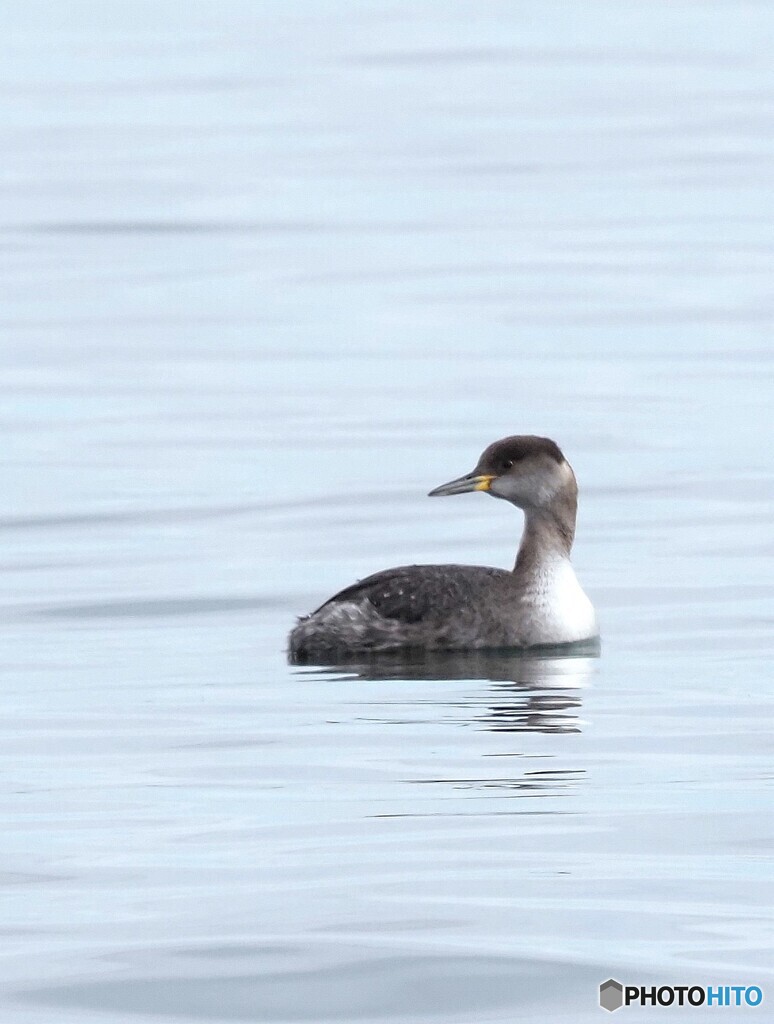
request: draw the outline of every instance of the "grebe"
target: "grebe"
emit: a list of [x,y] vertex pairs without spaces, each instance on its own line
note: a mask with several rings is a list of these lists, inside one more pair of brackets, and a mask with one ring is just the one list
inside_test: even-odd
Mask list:
[[293,662],[306,662],[358,652],[380,652],[404,649],[463,650],[567,644],[597,637],[597,624],[593,606],[579,584],[569,559],[575,532],[578,490],[574,472],[554,440],[535,436],[513,436],[495,442],[485,449],[472,472],[432,490],[429,497],[484,491],[522,508],[526,520],[514,570],[464,565],[412,565],[380,571],[338,592],[310,615],[299,620],[289,636],[289,655]]

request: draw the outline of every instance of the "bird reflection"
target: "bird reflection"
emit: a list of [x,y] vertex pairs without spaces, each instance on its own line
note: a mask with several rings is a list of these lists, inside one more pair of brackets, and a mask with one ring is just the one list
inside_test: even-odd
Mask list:
[[327,674],[333,671],[364,680],[485,680],[490,682],[481,705],[476,701],[472,721],[494,732],[569,734],[580,732],[581,693],[594,671],[600,653],[597,641],[550,648],[535,648],[527,650],[449,652],[445,651],[413,651],[353,656],[311,670]]

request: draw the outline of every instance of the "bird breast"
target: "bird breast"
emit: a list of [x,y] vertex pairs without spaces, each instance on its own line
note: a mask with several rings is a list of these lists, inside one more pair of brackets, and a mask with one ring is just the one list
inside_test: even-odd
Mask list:
[[525,582],[521,601],[523,642],[527,645],[569,643],[592,637],[597,634],[596,616],[592,604],[580,585],[570,562],[563,557],[542,563]]

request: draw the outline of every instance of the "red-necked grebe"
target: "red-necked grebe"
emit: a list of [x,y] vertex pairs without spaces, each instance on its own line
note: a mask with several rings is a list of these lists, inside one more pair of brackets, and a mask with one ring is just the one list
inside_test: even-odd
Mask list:
[[413,565],[380,571],[339,592],[308,616],[300,619],[289,636],[289,654],[293,661],[307,661],[355,652],[377,652],[404,649],[460,650],[566,644],[597,637],[597,625],[593,606],[579,584],[569,559],[575,532],[578,489],[573,471],[554,440],[533,436],[512,436],[486,447],[473,472],[430,491],[430,496],[452,495],[481,490],[522,508],[526,519],[514,570],[464,565]]

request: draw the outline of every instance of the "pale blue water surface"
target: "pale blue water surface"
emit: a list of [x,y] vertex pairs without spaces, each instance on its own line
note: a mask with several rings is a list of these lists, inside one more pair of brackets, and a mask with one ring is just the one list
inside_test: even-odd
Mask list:
[[[33,2],[0,8],[2,184],[0,191],[3,693],[0,745],[0,1020],[25,1024],[100,1024],[217,1021],[442,1023],[600,1020],[596,987],[610,975],[630,983],[760,984],[774,1003],[772,869],[774,578],[772,433],[774,6],[749,2],[435,2]],[[484,444],[512,432],[546,433],[561,442],[581,481],[576,566],[603,622],[601,659],[438,659],[422,664],[292,670],[282,650],[292,619],[353,579],[389,565],[431,560],[511,565],[521,523],[516,511],[479,494],[430,503],[428,489],[471,468]],[[654,1010],[628,1011],[627,1020],[654,1020]]]

